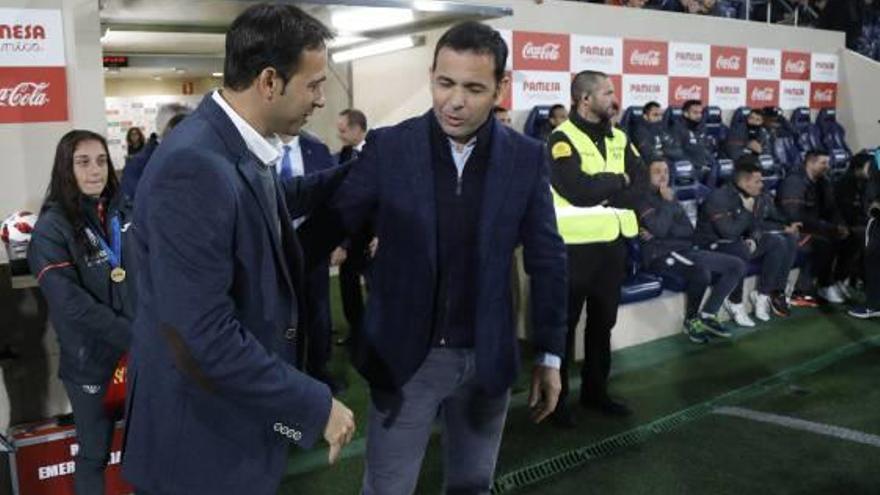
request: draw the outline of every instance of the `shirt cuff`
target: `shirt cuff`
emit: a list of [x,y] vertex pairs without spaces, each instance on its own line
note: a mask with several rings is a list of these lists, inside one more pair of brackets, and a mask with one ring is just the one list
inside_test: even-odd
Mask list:
[[561,357],[554,354],[548,353],[540,353],[536,359],[535,364],[546,367],[551,368],[558,370],[561,368]]

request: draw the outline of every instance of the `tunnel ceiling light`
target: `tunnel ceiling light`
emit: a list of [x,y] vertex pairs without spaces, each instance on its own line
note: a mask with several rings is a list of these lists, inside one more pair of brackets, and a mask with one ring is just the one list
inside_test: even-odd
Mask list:
[[351,7],[331,13],[331,24],[336,30],[343,32],[356,33],[387,28],[409,23],[414,20],[414,12],[409,9],[373,7]]
[[[411,36],[404,36],[389,39],[352,48],[335,52],[331,55],[333,62],[338,63],[347,62],[353,60],[401,50],[411,48],[417,46],[418,40]],[[423,44],[423,37],[421,41]]]

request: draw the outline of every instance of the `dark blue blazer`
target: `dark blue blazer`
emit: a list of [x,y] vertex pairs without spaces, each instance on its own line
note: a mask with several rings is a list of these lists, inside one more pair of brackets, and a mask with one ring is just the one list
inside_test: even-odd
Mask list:
[[142,491],[165,494],[276,493],[285,467],[290,442],[306,448],[322,437],[332,402],[328,387],[297,370],[295,358],[303,319],[303,287],[305,268],[297,237],[285,208],[306,213],[317,202],[323,201],[344,175],[315,173],[279,187],[281,235],[277,234],[258,175],[258,160],[248,149],[231,120],[208,95],[194,114],[175,128],[153,155],[139,186],[132,225],[139,268],[139,296],[133,330],[128,386],[127,427],[123,465],[123,476]]
[[[431,112],[390,127],[372,131],[359,158],[352,161],[351,171],[325,210],[313,216],[299,229],[308,252],[324,252],[339,240],[323,236],[338,226],[349,233],[356,232],[363,222],[372,218],[380,244],[372,269],[371,290],[364,321],[364,345],[356,364],[374,388],[398,388],[414,374],[430,350],[437,281],[437,216],[430,144],[430,119],[434,118]],[[513,316],[510,280],[513,250],[518,244],[523,244],[525,267],[531,278],[531,298],[536,350],[564,356],[567,295],[566,260],[564,244],[557,231],[544,144],[500,125],[494,125],[478,235],[478,293],[475,338],[476,365],[479,382],[490,393],[503,393],[516,378],[519,361]]]

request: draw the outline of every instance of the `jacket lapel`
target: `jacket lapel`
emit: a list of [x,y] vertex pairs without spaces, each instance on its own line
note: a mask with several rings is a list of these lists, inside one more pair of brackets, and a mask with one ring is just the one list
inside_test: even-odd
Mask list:
[[505,203],[513,174],[514,143],[503,126],[492,122],[493,126],[488,168],[486,174],[480,217],[479,241],[478,246],[480,258],[484,258],[490,251],[492,228],[495,223],[496,216]]
[[410,157],[413,205],[420,219],[420,224],[424,226],[427,252],[429,261],[432,271],[436,272],[437,266],[437,226],[436,195],[434,183],[431,143],[431,132],[430,121],[433,117],[430,111],[421,118],[414,121],[412,126],[408,130],[409,136],[405,139],[407,151],[406,156]]

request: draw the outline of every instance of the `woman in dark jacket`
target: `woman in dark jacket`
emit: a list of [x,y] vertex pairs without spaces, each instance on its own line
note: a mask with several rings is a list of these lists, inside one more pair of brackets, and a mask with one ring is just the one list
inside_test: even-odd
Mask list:
[[146,143],[146,139],[142,130],[138,127],[130,127],[126,134],[126,156],[131,157],[137,154],[142,150]]
[[120,205],[119,187],[113,169],[105,139],[92,131],[74,130],[63,136],[58,145],[47,195],[32,236],[28,254],[28,262],[48,303],[50,319],[58,338],[61,352],[59,374],[71,401],[79,446],[76,458],[75,485],[77,494],[104,494],[104,470],[108,462],[114,421],[104,409],[103,400],[117,363],[129,347],[134,284],[128,267],[132,260],[123,252],[128,225],[128,210]]

